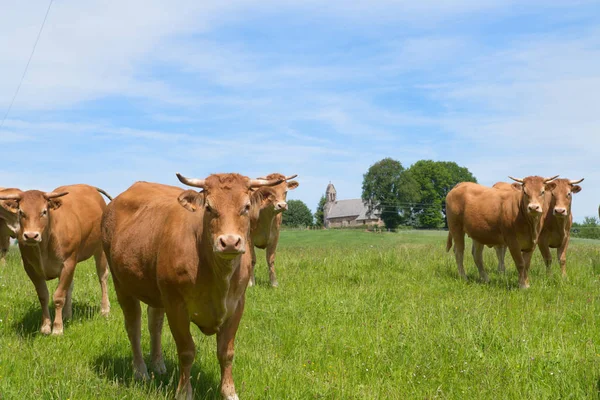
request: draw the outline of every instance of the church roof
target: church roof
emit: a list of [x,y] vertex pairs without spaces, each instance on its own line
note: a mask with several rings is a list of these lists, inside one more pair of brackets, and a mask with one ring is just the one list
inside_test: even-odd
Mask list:
[[326,193],[333,192],[334,192],[335,194],[336,190],[333,184],[330,182],[327,187],[326,189]]
[[368,207],[363,203],[362,199],[352,199],[348,200],[339,200],[334,202],[331,206],[327,215],[328,219],[332,218],[336,218],[356,216],[358,220],[363,220],[374,219],[378,217],[373,213],[372,217],[367,217]]

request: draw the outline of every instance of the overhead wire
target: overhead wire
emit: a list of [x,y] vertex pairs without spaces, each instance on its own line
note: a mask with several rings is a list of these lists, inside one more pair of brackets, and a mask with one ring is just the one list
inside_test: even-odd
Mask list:
[[35,42],[24,70],[18,85],[1,122],[0,123],[0,128],[1,130],[13,106],[17,96],[19,92],[25,77],[34,54],[42,32],[46,22],[53,0],[50,0],[48,7],[41,26],[38,32]]

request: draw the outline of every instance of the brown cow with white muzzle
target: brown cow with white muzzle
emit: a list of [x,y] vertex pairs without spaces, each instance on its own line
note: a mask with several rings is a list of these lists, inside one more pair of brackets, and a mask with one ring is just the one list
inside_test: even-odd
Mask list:
[[234,341],[243,311],[251,264],[248,239],[250,226],[251,190],[281,183],[281,179],[267,180],[250,179],[238,174],[215,174],[203,179],[188,179],[178,174],[179,180],[187,185],[204,189],[199,192],[154,183],[138,182],[114,199],[107,208],[102,221],[103,241],[119,302],[124,312],[125,324],[133,353],[134,377],[144,380],[148,375],[141,348],[141,317],[140,300],[148,305],[148,322],[151,339],[151,366],[158,374],[166,372],[161,349],[161,333],[165,311],[177,348],[180,365],[180,377],[176,393],[176,398],[191,399],[193,394],[190,379],[190,374],[195,355],[195,346],[190,330],[191,321],[206,335],[217,334],[217,355],[221,368],[221,395],[228,400],[237,399],[232,373],[232,362],[234,355]]
[[511,178],[517,182],[512,185],[512,190],[499,190],[468,182],[460,183],[449,192],[446,198],[449,232],[447,242],[448,252],[455,241],[455,255],[459,274],[466,279],[463,263],[464,249],[464,234],[469,235],[473,241],[472,253],[482,280],[488,282],[488,276],[484,269],[482,252],[485,245],[492,247],[508,246],[519,273],[519,287],[529,288],[528,270],[532,253],[535,248],[543,223],[543,209],[545,192],[554,189],[555,184],[551,181],[557,177],[545,178],[537,176],[531,176],[523,179]]
[[[538,246],[546,265],[547,273],[551,273],[552,256],[549,248],[557,248],[557,255],[561,268],[562,276],[566,278],[566,253],[570,238],[570,233],[573,219],[571,210],[572,202],[572,195],[581,191],[581,187],[577,184],[583,181],[583,178],[578,180],[560,179],[556,179],[552,182],[557,184],[551,192],[551,196],[546,196],[545,201],[545,205],[543,226],[538,239]],[[499,271],[504,271],[504,256],[507,248],[503,246],[498,246],[496,251],[499,262],[498,267]],[[506,190],[509,184],[500,182],[493,187]]]
[[263,187],[256,190],[252,196],[254,210],[251,217],[251,238],[252,244],[250,247],[252,255],[252,268],[249,286],[255,285],[255,267],[256,261],[255,246],[261,249],[266,249],[266,259],[269,270],[270,283],[273,287],[277,287],[278,285],[274,267],[276,252],[282,220],[282,213],[288,209],[286,198],[288,190],[293,190],[299,186],[298,181],[289,181],[298,175],[287,176],[278,173],[274,173],[265,177],[259,178],[268,180],[277,179],[284,180],[280,184],[270,187]]
[[[3,207],[16,217],[18,222],[17,238],[25,270],[35,287],[42,309],[42,318],[41,333],[59,335],[63,333],[63,320],[72,317],[72,300],[73,280],[76,264],[94,256],[102,291],[101,314],[108,315],[110,306],[107,291],[108,268],[102,247],[100,224],[102,213],[106,205],[99,191],[111,199],[103,190],[90,186],[81,184],[58,187],[52,192],[44,192],[32,190],[11,194],[0,193],[0,200],[4,202]],[[52,325],[48,308],[49,296],[46,281],[59,277],[59,283],[53,297],[55,308],[55,319]]]

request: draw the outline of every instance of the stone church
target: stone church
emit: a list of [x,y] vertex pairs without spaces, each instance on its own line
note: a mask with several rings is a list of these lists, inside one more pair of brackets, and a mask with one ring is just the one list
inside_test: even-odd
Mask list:
[[330,182],[326,189],[326,203],[324,207],[324,224],[325,228],[334,228],[367,225],[374,225],[383,226],[383,222],[379,217],[379,211],[374,211],[370,214],[368,208],[361,199],[337,200],[337,193],[333,184]]

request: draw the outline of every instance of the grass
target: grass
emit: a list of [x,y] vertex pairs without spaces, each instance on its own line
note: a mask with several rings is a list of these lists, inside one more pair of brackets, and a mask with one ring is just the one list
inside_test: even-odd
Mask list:
[[[573,240],[568,256],[568,280],[560,279],[557,263],[548,278],[538,252],[533,259],[530,290],[522,291],[517,288],[517,273],[508,255],[506,275],[495,273],[495,253],[488,249],[484,255],[491,281],[488,285],[477,282],[477,271],[470,255],[465,258],[469,282],[459,280],[452,254],[445,253],[445,232],[409,232],[378,234],[355,231],[282,231],[276,269],[281,287],[270,289],[263,251],[258,251],[257,286],[248,290],[246,310],[237,336],[234,376],[240,399],[598,399],[600,391],[600,241]],[[88,399],[172,399],[178,378],[176,348],[166,325],[163,338],[168,375],[143,384],[132,381],[131,354],[120,309],[111,286],[112,313],[107,320],[99,315],[100,292],[92,261],[79,264],[75,279],[74,318],[66,325],[64,337],[44,337],[38,333],[41,315],[34,289],[23,270],[17,250],[13,248],[6,267],[0,267],[0,399]],[[197,329],[192,329],[198,350],[193,372],[196,399],[218,399],[219,368],[215,353],[215,338],[203,336]],[[148,333],[143,331],[143,352],[149,352]]]

